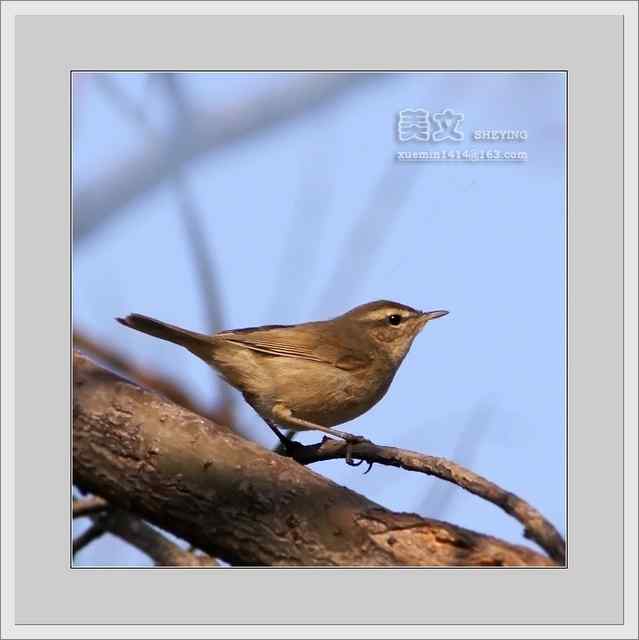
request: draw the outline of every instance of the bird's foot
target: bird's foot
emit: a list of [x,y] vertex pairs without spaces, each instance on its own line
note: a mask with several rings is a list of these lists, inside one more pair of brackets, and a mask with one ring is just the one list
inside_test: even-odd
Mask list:
[[304,449],[304,445],[297,441],[291,439],[287,439],[286,443],[282,443],[282,445],[285,450],[287,455],[291,457],[295,458],[295,452]]
[[344,433],[344,439],[347,443],[354,444],[366,443],[370,443],[371,441],[363,436],[359,435]]
[[[366,443],[370,443],[370,440],[362,436],[352,435],[349,434],[350,438],[346,439],[346,451],[345,462],[350,466],[356,467],[361,465],[365,460],[361,459],[355,461],[352,456],[352,448],[354,444]],[[367,461],[369,465],[367,469],[364,473],[364,475],[368,473],[371,469],[374,464],[371,462]]]

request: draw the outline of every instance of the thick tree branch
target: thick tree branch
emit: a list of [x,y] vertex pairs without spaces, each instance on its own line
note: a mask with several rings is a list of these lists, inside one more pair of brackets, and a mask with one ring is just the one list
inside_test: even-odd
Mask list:
[[[172,379],[139,366],[118,351],[107,345],[90,337],[77,329],[73,335],[74,347],[97,359],[102,363],[144,386],[152,389],[164,395],[178,404],[198,414],[206,417],[216,422],[229,418],[231,413],[224,403],[211,409],[207,409],[196,402],[185,389]],[[228,424],[233,430],[244,436],[248,435],[247,430],[235,420],[231,423],[225,420],[223,424]]]
[[176,382],[164,376],[160,375],[138,366],[118,351],[100,341],[94,339],[76,329],[73,334],[74,347],[79,349],[92,356],[111,368],[136,381],[143,386],[156,390],[178,404],[198,413],[204,414],[205,409],[197,404],[189,394]]
[[73,483],[182,538],[210,555],[241,565],[318,566],[398,566],[441,565],[456,566],[551,565],[555,562],[535,551],[436,520],[388,511],[366,498],[332,482],[292,460],[266,450],[232,432],[94,365],[91,361],[76,352],[74,359]]

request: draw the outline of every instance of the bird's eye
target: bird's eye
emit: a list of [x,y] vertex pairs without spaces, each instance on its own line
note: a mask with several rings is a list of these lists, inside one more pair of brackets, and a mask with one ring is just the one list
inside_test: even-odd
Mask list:
[[402,318],[401,315],[397,314],[392,314],[388,316],[388,322],[390,325],[397,326],[401,323]]

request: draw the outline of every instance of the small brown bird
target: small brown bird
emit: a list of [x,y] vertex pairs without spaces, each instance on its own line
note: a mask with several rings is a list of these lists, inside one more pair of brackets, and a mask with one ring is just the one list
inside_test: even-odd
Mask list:
[[289,442],[276,426],[296,430],[318,430],[351,442],[361,441],[365,438],[340,431],[333,427],[358,417],[377,403],[385,394],[416,336],[430,320],[446,315],[448,311],[440,310],[423,312],[399,303],[383,300],[361,305],[334,319],[293,325],[272,325],[219,332],[211,336],[193,332],[138,314],[116,319],[123,325],[183,346],[215,369],[231,385],[241,391],[245,399],[264,420],[285,445]]

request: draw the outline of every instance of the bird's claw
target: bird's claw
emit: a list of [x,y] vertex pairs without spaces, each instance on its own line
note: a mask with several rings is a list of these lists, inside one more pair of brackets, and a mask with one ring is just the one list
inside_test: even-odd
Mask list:
[[[356,440],[351,440],[347,441],[345,461],[350,466],[356,467],[361,465],[366,460],[362,459],[356,461],[352,458],[352,447],[354,443],[363,442],[369,442],[368,440],[360,436],[355,436]],[[366,475],[371,469],[373,465],[373,462],[367,461],[369,466],[363,475]]]
[[299,442],[292,440],[288,440],[284,446],[287,455],[294,458],[296,453],[305,447]]

